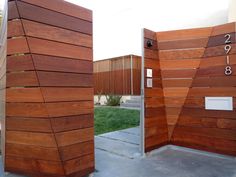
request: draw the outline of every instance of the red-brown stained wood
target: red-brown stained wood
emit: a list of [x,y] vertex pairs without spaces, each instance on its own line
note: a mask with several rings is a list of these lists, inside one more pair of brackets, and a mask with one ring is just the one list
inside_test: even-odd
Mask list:
[[6,114],[7,116],[16,117],[38,117],[47,118],[48,116],[47,109],[46,111],[45,105],[44,105],[41,103],[7,103],[6,106]]
[[72,145],[78,143],[87,142],[85,141],[93,140],[94,136],[94,133],[93,128],[84,128],[86,129],[75,130],[64,132],[57,133],[55,134],[58,146],[60,147]]
[[[46,103],[45,105],[47,109],[48,114],[50,117],[54,117],[71,116],[75,115],[90,114],[92,111],[93,113],[93,102],[91,101],[82,101],[78,102],[62,102],[50,103]],[[60,109],[63,108],[65,109]]]
[[64,164],[65,169],[65,173],[68,174],[75,173],[73,172],[80,171],[86,169],[87,169],[94,166],[94,156],[90,154],[91,155],[88,155],[74,159],[66,161]]
[[17,19],[19,18],[19,16],[17,8],[15,1],[12,1],[8,2],[8,20]]
[[34,65],[36,70],[49,71],[67,72],[76,73],[88,73],[92,74],[93,72],[93,66],[91,61],[79,60],[64,58],[51,56],[37,55],[32,55],[33,61],[34,61]]
[[21,54],[28,53],[29,53],[29,49],[27,43],[26,38],[22,37],[23,38],[16,38],[8,39],[7,50],[7,55]]
[[188,39],[192,39],[205,37],[209,37],[211,35],[212,29],[211,27],[207,28],[198,28],[194,29],[178,30],[170,31],[158,32],[156,33],[157,37],[157,41],[166,41],[171,40]]
[[36,132],[52,133],[53,131],[51,127],[51,123],[49,119],[30,118],[25,118],[13,117],[7,117],[6,124],[7,130],[23,131]]
[[163,79],[168,78],[193,78],[195,75],[197,70],[195,69],[186,69],[184,70],[162,70],[161,72],[162,78],[165,78]]
[[193,69],[198,68],[198,67],[200,63],[200,59],[189,59],[185,60],[187,59],[170,60],[162,60],[160,57],[160,66],[162,70],[177,69]]
[[[223,35],[219,35],[210,37],[208,42],[207,47],[212,47],[220,45],[226,45],[225,42],[227,39],[225,35],[227,34],[221,34]],[[230,36],[230,44],[235,43],[236,41],[236,37],[235,33],[228,33]]]
[[32,60],[31,55],[22,55],[20,56],[8,56],[7,59],[7,71],[21,71],[34,70],[34,68]]
[[[49,1],[29,0],[9,1],[8,42],[8,55],[7,60],[1,60],[0,64],[1,66],[7,63],[7,71],[6,118],[6,142],[5,165],[5,170],[30,176],[51,177],[84,176],[94,171],[93,98],[92,29],[92,11],[85,9],[61,0]],[[2,84],[6,77],[4,67],[1,67],[0,74]],[[2,130],[5,130],[5,124],[2,120]],[[61,145],[67,145],[59,147],[56,137]],[[84,166],[78,166],[75,164],[87,164]],[[6,88],[2,85],[1,89]]]
[[156,33],[155,32],[148,29],[144,29],[143,34],[144,34],[144,38],[153,39],[151,40],[156,40]]
[[21,20],[12,20],[14,21],[9,21],[8,24],[8,28],[7,37],[15,37],[24,36],[24,33],[22,25]]
[[63,167],[61,162],[48,161],[42,160],[38,160],[32,159],[22,158],[11,156],[6,156],[6,161],[5,159],[6,166],[6,170],[8,171],[12,171],[18,173],[25,173],[32,176],[42,175],[55,175],[55,174],[59,177],[65,176],[64,175]]
[[163,95],[163,90],[160,88],[156,88],[148,89],[149,88],[145,89],[145,97],[153,97],[151,98],[156,97],[162,97]]
[[51,124],[54,132],[62,132],[66,131],[79,129],[84,128],[93,127],[93,114],[89,114],[85,115],[79,115],[73,116],[61,117],[55,118],[51,120]]
[[236,97],[236,88],[234,87],[227,87],[221,86],[223,87],[208,88],[204,88],[202,87],[198,88],[194,88],[194,87],[189,89],[189,91],[188,96],[190,97],[193,96],[191,97],[196,97],[213,96],[217,96],[215,95],[222,96],[226,96],[230,95]]
[[158,57],[158,54],[156,50],[146,49],[145,48],[145,53],[144,57],[147,58],[152,59],[156,59],[157,61]]
[[86,155],[92,154],[94,150],[94,142],[92,141],[88,141],[86,142],[80,143],[67,146],[63,147],[60,147],[59,149],[62,160],[63,161],[71,160],[72,159]]
[[42,102],[44,101],[40,90],[39,88],[8,88],[6,91],[6,101],[9,102]]
[[[216,56],[205,58],[202,60],[201,59],[200,68],[210,67],[217,66],[223,66],[221,65],[225,66],[226,64],[226,57],[225,55],[223,56]],[[230,61],[230,63],[231,65],[236,64],[236,55],[232,54],[234,55],[229,55]]]
[[14,131],[7,131],[6,134],[6,143],[18,144],[29,145],[41,146],[44,145],[44,147],[53,148],[57,147],[55,139],[53,134],[51,133],[39,133]]
[[[6,144],[7,151],[6,152],[6,156],[12,156],[24,158],[38,159],[41,160],[58,161],[60,161],[60,157],[57,149],[55,148],[47,148],[43,147],[26,145],[18,144]],[[30,151],[32,153],[27,153]]]
[[60,88],[48,87],[45,87],[41,88],[42,93],[44,97],[45,102],[51,102],[68,101],[89,101],[93,100],[93,97],[90,95],[93,95],[93,89],[91,88]]
[[[220,45],[222,46],[210,47],[205,50],[204,57],[209,57],[220,56],[225,55],[226,57],[226,52],[224,47],[226,46],[224,45]],[[229,53],[230,54],[236,54],[236,44],[231,44],[231,49]]]
[[37,54],[50,55],[54,56],[71,58],[75,59],[92,60],[92,49],[84,47],[77,46],[68,44],[60,43],[52,41],[44,40],[30,37],[28,38],[27,39],[29,44],[30,50],[32,53]]
[[196,38],[194,39],[177,40],[164,41],[160,41],[158,44],[159,48],[157,49],[162,50],[178,49],[182,49],[185,48],[183,49],[194,48],[199,48],[206,47],[208,42],[208,38]]
[[[61,28],[65,28],[71,30],[88,34],[92,35],[92,23],[88,21],[82,20],[74,17],[68,16],[58,12],[53,11],[43,8],[18,1],[17,4],[20,16],[24,19],[35,21],[48,24],[54,26],[60,27]],[[56,20],[59,19],[61,20]]]
[[[224,76],[220,77],[199,77],[195,79],[194,80],[192,86],[195,87],[223,87],[221,86],[228,87],[235,87],[236,85],[236,76]],[[222,72],[224,72],[223,70]]]
[[29,72],[21,72],[7,73],[7,87],[16,87],[33,86],[37,86],[39,85],[37,79],[36,73],[32,71],[27,71]]
[[37,75],[39,80],[39,85],[43,87],[46,86],[69,87],[92,87],[93,85],[93,78],[91,74],[82,74],[66,73],[48,72],[37,71]]
[[199,58],[203,56],[204,52],[205,49],[203,48],[197,48],[195,49],[185,49],[179,50],[181,49],[175,50],[160,50],[159,52],[159,56],[162,60],[166,60],[167,58],[167,60],[178,59],[194,59]]
[[222,34],[231,33],[236,31],[235,26],[235,22],[233,23],[231,23],[220,25],[213,27],[211,36],[221,35]]
[[[222,65],[224,66],[218,66],[212,67],[202,68],[198,69],[196,76],[197,77],[210,77],[225,76],[225,71],[224,73],[226,65]],[[236,65],[231,65],[229,66],[233,69],[231,70],[234,71],[236,70]],[[233,72],[231,75],[236,75],[236,73]]]
[[72,16],[86,20],[92,22],[92,11],[79,6],[76,6],[68,2],[61,0],[55,1],[39,0],[20,0],[24,2],[25,2],[42,7],[55,11],[71,16]]
[[191,79],[168,79],[166,80],[162,80],[163,87],[190,87],[192,83],[193,80]]
[[43,39],[51,40],[55,41],[60,42],[71,44],[88,47],[92,48],[92,36],[85,34],[76,32],[69,30],[64,29],[52,26],[27,20],[22,20],[25,32],[27,36],[35,37]]

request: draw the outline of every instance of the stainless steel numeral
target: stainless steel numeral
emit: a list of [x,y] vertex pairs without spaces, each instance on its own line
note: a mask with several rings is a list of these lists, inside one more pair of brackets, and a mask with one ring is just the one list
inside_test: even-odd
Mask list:
[[225,69],[225,75],[229,76],[230,75],[232,74],[232,68],[230,66],[226,66]]
[[226,45],[224,48],[227,55],[229,53],[232,47],[230,46],[232,45]]
[[226,44],[230,44],[231,42],[231,35],[230,34],[226,34],[224,37],[226,38],[225,43]]

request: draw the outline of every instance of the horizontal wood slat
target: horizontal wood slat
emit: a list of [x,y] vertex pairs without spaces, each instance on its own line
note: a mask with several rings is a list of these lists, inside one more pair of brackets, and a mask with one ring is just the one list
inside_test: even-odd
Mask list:
[[56,1],[38,0],[20,0],[24,2],[25,2],[42,7],[48,9],[62,13],[67,15],[72,16],[86,20],[92,22],[92,11],[79,6],[76,6],[68,2],[61,0]]
[[61,57],[71,58],[75,59],[92,60],[92,49],[84,47],[77,46],[68,44],[60,43],[52,41],[45,40],[34,38],[28,37],[30,38],[27,38],[30,48],[31,52],[35,54],[39,54],[56,56]]
[[76,45],[88,47],[92,48],[92,36],[81,33],[76,32],[60,28],[35,22],[27,20],[22,20],[22,21],[26,35],[28,36],[40,38],[60,42]]
[[[24,19],[35,21],[48,24],[54,26],[71,30],[88,34],[92,35],[92,23],[87,21],[76,18],[69,16],[63,14],[58,12],[53,11],[33,5],[26,3],[22,3],[24,2],[17,1],[17,4],[20,16]],[[61,20],[56,20],[59,19]]]

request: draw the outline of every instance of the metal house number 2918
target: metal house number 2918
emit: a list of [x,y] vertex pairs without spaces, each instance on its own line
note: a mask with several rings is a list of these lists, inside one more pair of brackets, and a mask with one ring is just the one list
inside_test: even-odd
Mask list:
[[226,57],[226,62],[227,66],[225,68],[225,74],[226,76],[230,76],[232,73],[232,69],[230,65],[230,59],[229,55],[228,55],[232,48],[230,44],[231,44],[231,36],[230,34],[226,34],[225,37],[226,38],[225,43],[226,44],[224,48],[225,52],[227,56]]

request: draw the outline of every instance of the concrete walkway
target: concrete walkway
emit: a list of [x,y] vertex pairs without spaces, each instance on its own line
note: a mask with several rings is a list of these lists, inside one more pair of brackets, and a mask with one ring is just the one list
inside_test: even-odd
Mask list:
[[[108,133],[95,137],[96,168],[96,172],[90,176],[97,177],[167,177],[236,177],[236,158],[234,157],[227,156],[184,148],[173,146],[166,146],[150,153],[145,157],[141,157],[139,153],[139,129],[138,127],[129,129]],[[8,173],[5,177],[23,177]],[[4,177],[2,170],[0,172],[0,177]]]
[[117,131],[103,134],[95,137],[95,146],[96,150],[100,150],[108,153],[132,159],[136,157],[140,156],[140,146],[139,148],[140,140],[140,131],[139,127],[134,127],[136,128],[133,128]]
[[134,128],[103,134],[95,138],[96,166],[96,172],[94,173],[94,177],[165,177],[236,177],[236,159],[232,157],[219,155],[218,154],[210,153],[184,148],[173,146],[166,146],[158,150],[154,151],[145,157],[141,157],[139,152],[140,132],[139,127]]

